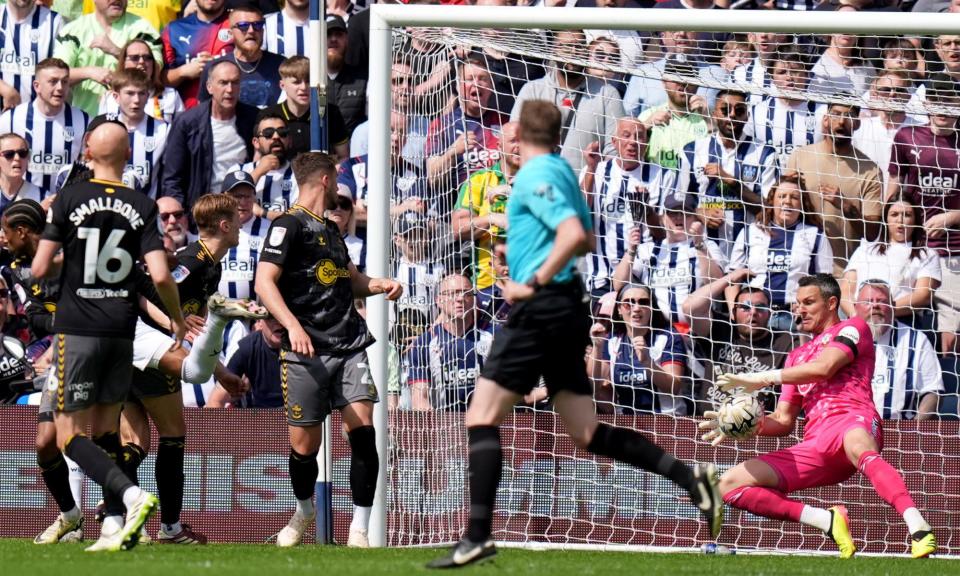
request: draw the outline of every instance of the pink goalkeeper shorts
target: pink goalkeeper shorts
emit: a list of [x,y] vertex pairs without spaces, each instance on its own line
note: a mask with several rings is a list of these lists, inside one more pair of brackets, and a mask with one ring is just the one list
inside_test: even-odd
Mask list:
[[850,462],[844,450],[843,441],[845,434],[854,428],[863,428],[877,441],[878,451],[882,449],[883,442],[881,422],[873,415],[849,415],[829,416],[816,431],[806,434],[803,441],[791,447],[760,456],[759,459],[771,466],[779,477],[778,490],[788,493],[808,488],[838,484],[849,478],[856,470],[856,465]]

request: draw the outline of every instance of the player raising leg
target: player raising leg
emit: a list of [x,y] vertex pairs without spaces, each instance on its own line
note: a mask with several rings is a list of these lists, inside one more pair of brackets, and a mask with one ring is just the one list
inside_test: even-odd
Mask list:
[[[785,436],[790,434],[802,408],[807,418],[803,441],[793,446],[746,461],[726,472],[720,480],[720,489],[726,503],[764,517],[798,522],[821,529],[837,543],[841,558],[851,558],[857,550],[849,531],[849,521],[844,505],[825,510],[786,497],[792,491],[842,483],[858,470],[868,478],[880,497],[896,509],[905,521],[912,539],[912,555],[916,558],[926,557],[938,548],[932,529],[916,507],[901,476],[879,453],[882,448],[882,425],[873,402],[871,385],[875,362],[873,337],[867,324],[861,318],[839,319],[840,288],[836,280],[828,274],[818,274],[800,279],[796,305],[802,331],[814,335],[812,340],[790,353],[782,370],[720,375],[716,383],[725,391],[743,389],[747,394],[771,385],[783,385],[776,411],[762,420],[758,434],[766,436]],[[701,428],[708,430],[703,439],[718,444],[727,437],[718,428],[717,414],[708,412]]]
[[[133,339],[136,320],[137,285],[133,273],[135,257],[142,257],[172,318],[177,344],[181,341],[186,329],[175,284],[168,269],[156,221],[157,208],[154,201],[122,185],[120,181],[129,151],[126,127],[109,118],[97,117],[89,126],[85,156],[96,178],[68,186],[54,203],[32,264],[32,274],[39,279],[55,276],[62,266],[60,291],[54,323],[57,388],[56,413],[57,443],[63,453],[76,461],[90,478],[104,488],[105,500],[120,499],[127,512],[121,526],[103,524],[101,538],[88,551],[129,549],[137,544],[141,528],[158,504],[156,497],[136,487],[115,463],[121,447],[117,430],[121,403],[126,398],[131,380]],[[62,260],[55,256],[63,248]],[[85,436],[90,430],[93,440]]]
[[718,534],[722,521],[722,506],[713,465],[687,466],[636,431],[598,422],[584,358],[589,339],[590,318],[582,287],[575,270],[575,258],[591,249],[591,216],[572,169],[554,150],[560,145],[561,113],[553,103],[534,100],[522,103],[519,132],[522,169],[516,175],[508,209],[507,261],[513,281],[506,282],[503,295],[514,304],[504,328],[496,335],[465,418],[469,448],[470,516],[465,536],[447,555],[427,565],[432,568],[456,568],[491,557],[497,552],[491,538],[495,499],[503,464],[499,425],[520,399],[544,379],[569,436],[580,449],[621,461],[669,478],[686,491],[708,521],[712,536]]

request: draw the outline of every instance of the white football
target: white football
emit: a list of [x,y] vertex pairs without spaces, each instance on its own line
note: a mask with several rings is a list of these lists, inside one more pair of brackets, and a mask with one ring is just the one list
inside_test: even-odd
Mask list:
[[762,404],[753,394],[738,394],[726,398],[718,409],[719,429],[727,436],[737,439],[751,438],[756,432],[765,413]]

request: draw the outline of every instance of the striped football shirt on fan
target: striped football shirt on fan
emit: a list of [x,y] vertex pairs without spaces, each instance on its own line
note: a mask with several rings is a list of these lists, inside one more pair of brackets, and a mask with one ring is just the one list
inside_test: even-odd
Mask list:
[[[292,170],[292,165],[289,162],[277,169],[271,171],[261,177],[256,186],[257,199],[261,206],[277,212],[284,212],[297,201],[299,194],[299,189]],[[241,165],[236,165],[230,168],[229,172],[240,170],[252,175],[256,166],[256,162],[248,162]]]
[[795,148],[820,141],[823,137],[821,127],[826,110],[826,106],[810,101],[798,101],[788,102],[771,97],[764,100],[752,108],[751,116],[744,133],[750,135],[759,143],[772,146],[778,154],[778,163],[781,170],[785,168],[787,159]]
[[55,117],[48,117],[38,110],[37,101],[32,102],[22,104],[0,115],[0,133],[12,132],[22,135],[27,141],[31,151],[29,166],[29,180],[39,187],[43,198],[53,192],[54,178],[62,167],[74,161],[80,153],[82,138],[88,122],[88,115],[80,109],[66,104]]
[[53,55],[55,40],[62,25],[62,19],[60,15],[38,4],[31,13],[21,22],[16,22],[6,5],[0,7],[0,79],[18,91],[22,102],[28,102],[34,98],[32,83],[36,64]]
[[222,269],[218,292],[231,298],[247,299],[256,297],[254,290],[254,275],[259,258],[260,250],[269,228],[269,221],[264,218],[254,217],[241,226],[238,245],[230,249],[221,261]]
[[165,122],[146,115],[133,131],[129,132],[129,142],[131,150],[130,160],[125,168],[125,173],[132,175],[135,183],[135,189],[145,193],[153,199],[157,199],[157,191],[159,179],[159,168],[167,137],[169,125]]
[[268,52],[279,54],[288,58],[294,56],[306,56],[306,38],[308,27],[308,21],[296,22],[280,11],[265,16],[265,22],[264,39],[262,45],[262,49]]

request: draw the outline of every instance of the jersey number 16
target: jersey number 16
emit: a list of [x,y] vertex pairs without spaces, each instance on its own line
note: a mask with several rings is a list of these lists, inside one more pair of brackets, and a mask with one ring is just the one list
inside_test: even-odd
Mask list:
[[[80,226],[77,230],[77,237],[86,241],[85,248],[83,282],[88,285],[96,283],[98,278],[105,283],[114,284],[124,280],[130,272],[133,265],[133,259],[129,252],[118,246],[127,232],[123,230],[112,230],[102,248],[100,246],[100,229]],[[118,262],[117,270],[112,271],[107,268],[112,260]]]

